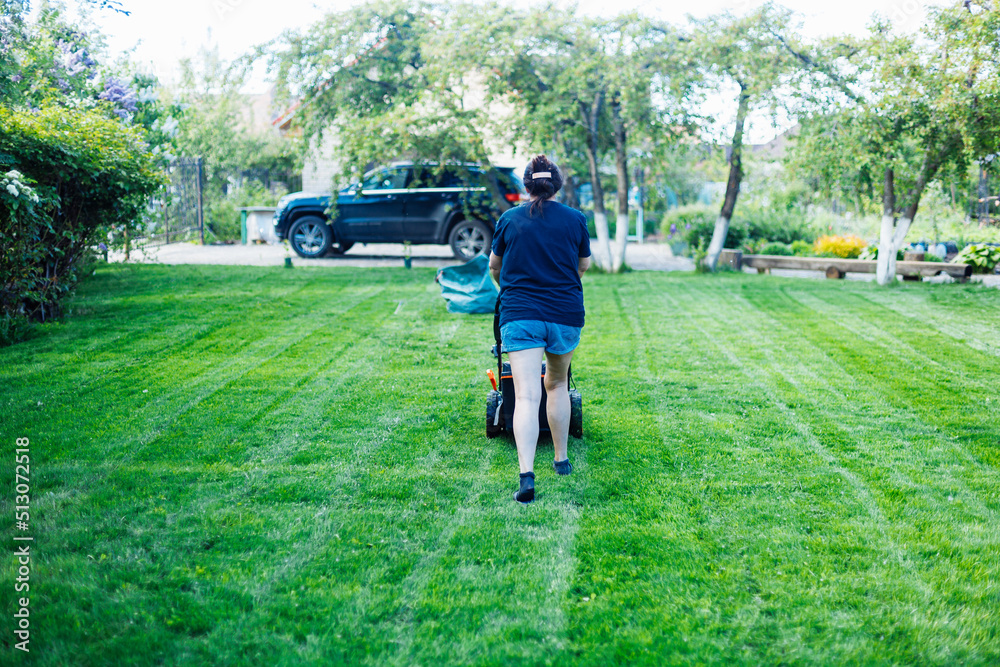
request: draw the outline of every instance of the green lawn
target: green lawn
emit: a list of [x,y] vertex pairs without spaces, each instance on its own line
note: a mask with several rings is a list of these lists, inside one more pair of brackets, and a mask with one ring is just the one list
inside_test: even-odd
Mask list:
[[643,273],[585,278],[588,320],[574,372],[585,403],[584,439],[569,443],[575,474],[559,479],[550,468],[551,443],[538,448],[538,500],[526,508],[512,502],[518,464],[512,443],[483,435],[492,317],[447,314],[430,270],[140,266],[104,268],[80,287],[67,323],[45,326],[34,340],[0,350],[2,537],[13,545],[14,438],[30,437],[32,499],[31,654],[12,651],[15,561],[9,551],[1,561],[3,660],[45,665],[546,664],[998,664],[1000,649],[1000,291],[973,286],[908,284],[889,289],[862,283],[735,275],[703,276]]

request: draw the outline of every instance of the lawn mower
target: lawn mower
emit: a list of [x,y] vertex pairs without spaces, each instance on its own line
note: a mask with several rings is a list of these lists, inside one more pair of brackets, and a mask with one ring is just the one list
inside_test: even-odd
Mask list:
[[[510,364],[502,360],[503,350],[500,328],[500,298],[498,294],[495,307],[494,326],[495,344],[492,351],[497,360],[497,376],[492,369],[486,372],[492,387],[488,395],[486,417],[486,434],[488,438],[494,438],[503,434],[513,435],[513,418],[515,403],[515,393]],[[571,405],[569,434],[577,438],[582,437],[582,398],[572,379],[572,368],[568,373],[568,380],[570,384],[569,394]],[[543,361],[541,370],[542,396],[539,408],[539,428],[542,433],[550,432],[546,410],[546,395],[544,384],[546,366]]]

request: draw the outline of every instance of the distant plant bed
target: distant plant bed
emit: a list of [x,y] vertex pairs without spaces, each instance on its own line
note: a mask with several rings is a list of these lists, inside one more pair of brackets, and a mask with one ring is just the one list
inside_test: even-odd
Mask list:
[[[693,248],[698,246],[698,242],[701,237],[707,237],[704,244],[707,248],[718,213],[717,209],[702,205],[687,205],[672,209],[664,215],[661,224],[661,233],[664,238],[673,241],[678,240],[683,241]],[[737,247],[727,242],[726,247]]]
[[994,246],[983,244],[975,244],[964,247],[953,260],[954,263],[963,263],[972,265],[974,273],[988,273],[994,270],[1000,262],[1000,246]]
[[866,241],[854,235],[839,236],[833,235],[827,235],[819,238],[815,241],[814,248],[816,255],[824,257],[836,257],[848,259],[854,259],[858,258],[867,245]]
[[[770,244],[779,244],[787,248],[778,254],[796,254],[794,244],[804,242],[808,247],[815,237],[815,233],[802,214],[793,211],[747,208],[741,209],[737,206],[737,212],[729,227],[724,246],[728,248],[741,248],[744,252],[761,254],[763,246]],[[719,215],[719,207],[700,205],[690,205],[673,209],[665,214],[661,226],[661,231],[665,239],[679,239],[685,241],[691,248],[708,247]]]

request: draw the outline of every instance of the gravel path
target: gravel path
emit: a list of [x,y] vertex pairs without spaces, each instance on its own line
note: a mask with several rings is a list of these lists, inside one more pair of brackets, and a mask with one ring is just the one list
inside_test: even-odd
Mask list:
[[[189,243],[176,243],[146,249],[140,253],[133,252],[132,260],[148,263],[173,264],[199,264],[277,266],[283,265],[286,252],[282,245],[200,245]],[[400,244],[357,244],[342,256],[306,259],[291,254],[294,266],[378,267],[403,265],[404,246]],[[695,269],[692,259],[673,256],[669,245],[654,243],[629,244],[626,250],[628,264],[635,270],[688,271]],[[440,267],[458,264],[447,245],[416,245],[411,247],[412,265],[416,267]],[[121,261],[121,255],[111,257],[112,261]]]
[[[189,243],[176,243],[146,249],[133,255],[133,261],[166,264],[196,264],[282,266],[287,253],[282,245],[200,245]],[[305,259],[292,254],[294,266],[363,267],[390,267],[403,265],[404,246],[400,244],[357,244],[342,256],[313,259]],[[668,244],[647,242],[642,244],[630,243],[626,250],[626,263],[635,270],[666,271],[694,271],[695,265],[690,258],[674,256]],[[458,264],[447,245],[416,245],[411,247],[412,266],[437,268]],[[823,271],[775,270],[771,274],[777,276],[825,279]],[[1000,288],[1000,275],[975,275],[972,280]],[[874,281],[874,274],[848,274],[847,279]],[[111,261],[122,261],[121,255],[112,254]],[[745,269],[746,272],[755,273],[755,269]]]

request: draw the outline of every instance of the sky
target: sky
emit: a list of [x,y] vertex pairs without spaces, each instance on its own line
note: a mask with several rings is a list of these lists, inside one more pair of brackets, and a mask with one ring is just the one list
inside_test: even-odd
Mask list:
[[[328,12],[345,8],[356,3],[345,0],[322,2],[310,0],[173,0],[169,2],[122,0],[123,7],[132,13],[127,17],[104,9],[93,17],[107,37],[112,54],[133,50],[133,59],[166,82],[175,81],[179,58],[195,56],[202,47],[217,46],[223,59],[232,60],[252,46],[273,39],[289,28],[305,28]],[[923,18],[925,2],[914,0],[841,0],[835,3],[810,0],[785,0],[782,4],[798,13],[803,34],[810,37],[863,32],[875,11],[887,17],[903,29],[916,29]],[[764,3],[758,0],[679,2],[667,0],[581,0],[575,3],[559,0],[554,4],[565,7],[576,3],[581,13],[603,16],[631,9],[682,24],[689,14],[701,17],[726,10],[741,13]]]
[[[181,57],[196,57],[202,48],[217,47],[223,60],[233,60],[253,46],[273,39],[288,29],[305,29],[326,14],[358,3],[351,0],[320,2],[316,0],[175,0],[160,3],[147,0],[122,0],[123,7],[131,12],[128,17],[105,9],[91,16],[106,37],[111,54],[130,52],[130,60],[168,84],[176,82]],[[783,0],[782,4],[797,13],[801,35],[812,38],[849,33],[862,34],[875,12],[887,18],[900,28],[908,31],[917,29],[923,20],[927,4],[947,4],[942,0],[840,0],[836,2],[817,2],[813,0]],[[697,18],[728,10],[739,14],[763,4],[763,0],[702,0],[696,3],[666,0],[581,0],[555,0],[554,4],[563,7],[576,6],[578,12],[596,16],[611,16],[621,11],[634,10],[679,24],[685,23],[690,14]],[[774,136],[776,130],[756,121],[749,132],[752,142],[766,141]],[[264,92],[268,86],[264,74],[258,71],[245,92]],[[535,0],[520,0],[519,5]]]

